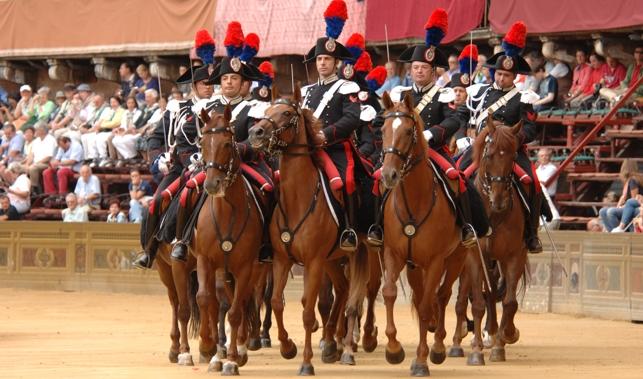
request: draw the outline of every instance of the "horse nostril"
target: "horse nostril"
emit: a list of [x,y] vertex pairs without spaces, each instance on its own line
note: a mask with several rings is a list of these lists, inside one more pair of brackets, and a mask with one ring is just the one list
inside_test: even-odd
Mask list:
[[255,129],[255,136],[260,137],[262,137],[264,134],[264,129],[262,128],[259,128]]

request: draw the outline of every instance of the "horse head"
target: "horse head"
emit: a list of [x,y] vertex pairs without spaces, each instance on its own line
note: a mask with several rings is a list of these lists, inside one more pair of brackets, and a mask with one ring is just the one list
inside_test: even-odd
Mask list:
[[382,129],[383,149],[382,182],[386,188],[390,189],[397,185],[414,165],[426,156],[422,134],[422,124],[418,124],[421,120],[415,111],[411,95],[407,93],[402,102],[394,104],[386,91],[382,97],[384,108],[384,123]]
[[212,117],[204,110],[201,111],[201,118],[204,122],[205,126],[202,131],[201,145],[202,147],[202,157],[206,174],[206,178],[204,182],[204,187],[208,194],[217,197],[221,197],[225,195],[225,191],[235,180],[240,168],[240,160],[236,145],[234,138],[234,131],[230,124],[231,116],[231,108],[227,105],[223,114],[218,113],[214,113]]
[[483,194],[488,197],[491,211],[496,213],[506,210],[510,205],[513,170],[514,163],[520,143],[517,136],[522,127],[522,120],[512,126],[508,126],[499,121],[494,120],[490,112],[485,127],[477,137],[474,143],[474,160],[479,164],[477,179],[481,185]]
[[[266,109],[264,117],[259,120],[249,131],[249,141],[254,148],[260,148],[271,154],[284,151],[289,147],[300,147],[304,146],[311,147],[318,145],[318,138],[314,132],[318,125],[310,110],[301,108],[301,91],[297,85],[294,91],[293,99],[282,98],[278,98],[277,92],[273,90],[273,98],[272,105]],[[300,127],[304,129],[305,134],[299,134]]]

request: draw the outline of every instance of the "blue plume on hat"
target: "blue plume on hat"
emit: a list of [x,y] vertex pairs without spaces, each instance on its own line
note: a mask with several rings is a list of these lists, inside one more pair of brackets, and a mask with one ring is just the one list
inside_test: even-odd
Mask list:
[[257,34],[253,33],[249,33],[245,38],[243,49],[240,56],[240,60],[244,62],[249,62],[257,55],[259,48],[259,38]]
[[214,63],[215,42],[209,32],[205,29],[201,29],[196,33],[195,40],[196,55],[202,60],[205,65]]
[[426,33],[425,36],[425,43],[427,47],[433,46],[437,47],[445,36],[447,32],[448,22],[448,17],[446,11],[442,8],[437,8],[431,15],[428,20],[425,26]]
[[469,73],[475,70],[478,60],[478,50],[476,45],[472,44],[468,44],[462,51],[458,59],[460,71],[462,73]]
[[329,5],[324,13],[324,17],[326,24],[326,36],[330,38],[337,39],[341,33],[348,17],[346,3],[342,0],[333,0]]

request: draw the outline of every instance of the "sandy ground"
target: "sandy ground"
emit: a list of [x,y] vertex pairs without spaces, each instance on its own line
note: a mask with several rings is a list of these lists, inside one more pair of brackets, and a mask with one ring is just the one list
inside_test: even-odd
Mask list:
[[[218,376],[206,372],[207,366],[179,367],[168,362],[170,309],[167,299],[161,295],[148,296],[127,294],[50,292],[10,289],[0,289],[0,378],[198,378]],[[441,378],[473,377],[478,378],[590,378],[643,378],[643,354],[640,349],[643,332],[643,326],[624,322],[548,314],[519,314],[518,326],[521,330],[521,341],[507,349],[507,363],[489,363],[484,367],[467,367],[464,358],[449,358],[440,366],[430,364],[431,376]],[[402,364],[394,366],[387,364],[384,358],[384,307],[380,304],[377,309],[380,347],[372,354],[361,352],[356,355],[357,366],[349,367],[336,364],[329,365],[321,363],[319,350],[315,349],[314,363],[317,376],[329,378],[362,377],[378,378],[407,377],[417,341],[416,328],[407,304],[397,306],[397,319],[400,338],[408,355]],[[295,375],[300,363],[302,347],[301,305],[290,300],[286,308],[286,324],[301,353],[289,362],[281,358],[277,347],[250,352],[250,362],[240,369],[242,377],[287,377]],[[450,335],[454,318],[451,312],[448,316]],[[198,342],[192,341],[193,353],[198,350]],[[278,346],[275,329],[272,344]],[[318,340],[319,332],[313,339]]]

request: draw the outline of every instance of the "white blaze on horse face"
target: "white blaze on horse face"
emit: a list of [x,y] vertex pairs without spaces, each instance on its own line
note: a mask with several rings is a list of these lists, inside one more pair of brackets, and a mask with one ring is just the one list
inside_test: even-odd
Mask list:
[[397,117],[393,119],[392,126],[393,131],[392,140],[393,145],[395,142],[395,133],[399,127],[402,123],[402,122],[401,118]]

